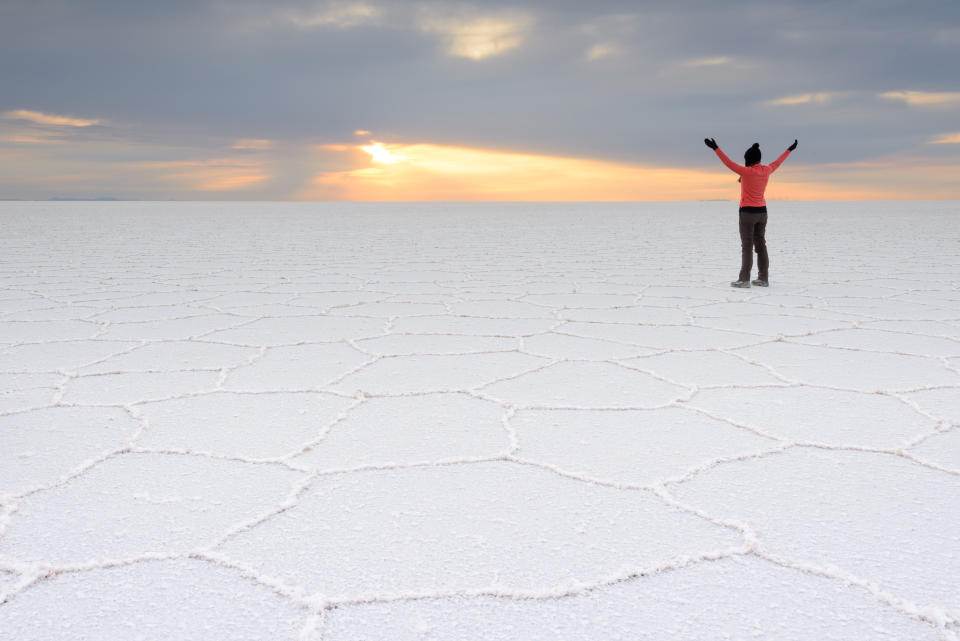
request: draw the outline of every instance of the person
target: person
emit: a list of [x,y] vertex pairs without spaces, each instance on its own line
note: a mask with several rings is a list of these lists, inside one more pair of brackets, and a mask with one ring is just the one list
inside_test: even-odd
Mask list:
[[783,154],[773,162],[766,166],[760,164],[761,154],[759,143],[755,143],[744,153],[745,167],[737,164],[724,154],[714,139],[707,138],[703,141],[709,148],[713,149],[724,165],[740,176],[741,194],[739,213],[739,227],[742,249],[741,270],[737,281],[731,282],[731,287],[746,288],[751,286],[750,276],[752,268],[752,255],[755,248],[757,254],[758,278],[752,281],[752,285],[765,287],[769,286],[768,273],[769,261],[765,239],[765,231],[767,220],[767,212],[764,193],[769,177],[798,145],[796,139]]

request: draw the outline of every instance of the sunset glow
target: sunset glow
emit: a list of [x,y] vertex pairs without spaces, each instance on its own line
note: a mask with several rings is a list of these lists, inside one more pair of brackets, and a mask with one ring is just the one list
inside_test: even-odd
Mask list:
[[774,0],[754,5],[713,3],[523,2],[360,0],[279,0],[275,2],[121,3],[36,2],[13,0],[0,9],[0,43],[12,64],[0,69],[6,91],[0,93],[0,199],[279,200],[737,200],[737,184],[702,142],[713,136],[734,160],[756,140],[767,163],[796,137],[800,147],[770,184],[770,199],[960,199],[960,88],[951,62],[960,53],[960,4],[953,0],[893,4],[883,11],[864,12],[854,4]]
[[[361,150],[368,161],[345,171],[325,172],[315,177],[311,185],[294,196],[298,199],[394,201],[627,201],[735,200],[740,196],[736,177],[724,168],[694,169],[656,167],[589,159],[428,144],[389,144],[379,142],[365,147],[327,146],[326,150],[339,151],[349,157]],[[925,176],[925,188],[935,194],[946,194],[950,188],[951,166],[928,166],[905,175],[891,163],[866,167],[861,165],[833,166],[824,171],[797,165],[772,184],[767,194],[771,200],[838,200],[904,198],[918,196],[904,188],[906,181]],[[883,189],[870,184],[869,176],[876,172],[890,174]],[[831,184],[831,177],[839,173],[849,178],[850,184]]]
[[359,148],[369,154],[374,162],[382,164],[393,164],[406,159],[403,155],[398,155],[380,143],[373,143]]
[[99,124],[103,121],[96,119],[86,119],[50,114],[31,110],[20,109],[3,112],[0,116],[5,119],[29,121],[37,124],[46,125],[76,127],[87,127]]

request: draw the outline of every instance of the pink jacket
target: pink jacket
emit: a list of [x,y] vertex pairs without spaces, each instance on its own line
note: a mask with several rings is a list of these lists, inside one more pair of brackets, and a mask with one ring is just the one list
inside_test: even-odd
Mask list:
[[730,169],[741,177],[741,195],[740,206],[758,207],[765,206],[764,192],[771,174],[777,169],[790,153],[789,148],[781,156],[767,166],[759,164],[748,167],[735,163],[718,148],[714,151],[723,163]]

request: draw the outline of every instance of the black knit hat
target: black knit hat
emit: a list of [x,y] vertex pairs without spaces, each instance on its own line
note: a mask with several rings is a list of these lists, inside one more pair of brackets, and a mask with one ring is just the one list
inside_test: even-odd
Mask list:
[[744,154],[745,163],[748,165],[756,164],[760,162],[761,158],[761,152],[759,148],[759,143],[754,143]]

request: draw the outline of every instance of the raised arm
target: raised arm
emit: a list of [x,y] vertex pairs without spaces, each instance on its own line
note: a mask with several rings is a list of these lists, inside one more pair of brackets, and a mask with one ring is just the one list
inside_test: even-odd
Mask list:
[[785,150],[782,155],[770,164],[771,173],[777,169],[787,157],[797,146],[797,142],[795,139],[794,143],[789,146],[787,150]]
[[747,168],[734,162],[728,157],[725,154],[721,149],[717,148],[714,151],[723,163],[725,165],[734,172],[741,176],[747,173]]
[[747,168],[736,163],[731,160],[720,150],[714,138],[705,138],[704,142],[706,146],[715,151],[719,158],[726,166],[739,175],[742,176],[747,172]]

